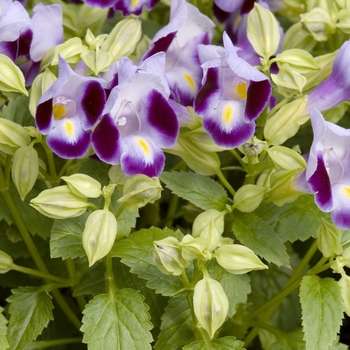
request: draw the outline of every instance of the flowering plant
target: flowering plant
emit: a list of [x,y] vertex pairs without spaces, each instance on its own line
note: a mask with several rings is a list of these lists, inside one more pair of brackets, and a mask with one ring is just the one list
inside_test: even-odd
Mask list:
[[350,87],[350,6],[347,0],[202,0],[142,0],[24,1],[0,0],[0,350],[44,349],[137,350],[255,349],[274,350],[347,350],[350,309]]

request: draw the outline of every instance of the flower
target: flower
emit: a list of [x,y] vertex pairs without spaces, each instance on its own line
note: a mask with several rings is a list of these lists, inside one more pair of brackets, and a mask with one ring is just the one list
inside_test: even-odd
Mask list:
[[175,113],[167,101],[169,94],[169,88],[162,73],[164,69],[165,53],[159,53],[146,60],[138,67],[134,65],[131,60],[125,57],[120,60],[117,73],[118,83],[112,90],[108,98],[102,119],[92,133],[92,145],[97,155],[101,160],[110,164],[121,164],[122,168],[126,175],[144,174],[150,177],[158,176],[164,168],[165,157],[161,148],[171,148],[175,143],[179,129],[179,125]]
[[350,176],[346,170],[350,165],[350,130],[341,127],[329,122],[325,121],[321,113],[312,107],[310,114],[314,135],[314,139],[311,147],[306,174],[306,179],[309,184],[312,191],[315,195],[315,202],[322,211],[327,212],[331,212],[333,222],[341,229],[350,229]]
[[47,135],[47,145],[59,156],[66,159],[83,157],[89,150],[91,129],[95,124],[102,113],[105,103],[105,93],[101,82],[104,83],[101,79],[81,76],[72,71],[67,62],[60,57],[59,60],[59,73],[58,78],[39,100],[36,112],[36,124],[38,129],[42,134]]
[[203,118],[203,127],[210,135],[216,144],[224,147],[233,148],[240,146],[250,139],[254,135],[255,129],[255,120],[266,106],[271,94],[271,86],[267,77],[237,55],[237,48],[233,46],[231,41],[225,32],[223,38],[225,49],[219,47],[199,45],[199,52],[204,72],[203,85],[195,99],[194,104],[195,112]]

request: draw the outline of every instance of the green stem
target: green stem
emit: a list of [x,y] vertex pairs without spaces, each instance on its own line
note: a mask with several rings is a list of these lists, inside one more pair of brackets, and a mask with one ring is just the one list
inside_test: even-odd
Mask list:
[[240,155],[235,149],[231,149],[230,152],[240,164],[244,170],[245,171],[247,171],[247,164],[243,161],[241,156]]
[[26,350],[34,350],[51,349],[57,346],[66,345],[76,343],[81,343],[83,339],[79,338],[65,338],[61,339],[49,340],[39,341],[35,341],[26,347]]
[[169,202],[169,205],[167,213],[166,218],[165,226],[171,227],[173,223],[173,221],[172,217],[176,214],[178,206],[179,201],[179,197],[173,194],[172,194],[171,198]]
[[217,171],[216,175],[218,176],[220,180],[227,189],[231,194],[233,196],[235,195],[235,191],[228,181],[226,179],[222,173],[220,169],[219,171]]
[[65,173],[67,169],[71,164],[74,161],[71,159],[69,159],[64,165],[60,171],[58,175],[59,178],[61,178]]
[[59,180],[57,174],[56,167],[52,150],[47,146],[46,141],[47,140],[42,139],[41,142],[41,144],[45,151],[47,156],[50,172],[51,175],[54,180],[55,178],[58,182]]
[[107,292],[111,294],[111,295],[115,295],[116,290],[115,277],[114,279],[113,265],[112,256],[109,252],[105,258],[105,262],[106,272],[105,274],[106,278],[106,288]]

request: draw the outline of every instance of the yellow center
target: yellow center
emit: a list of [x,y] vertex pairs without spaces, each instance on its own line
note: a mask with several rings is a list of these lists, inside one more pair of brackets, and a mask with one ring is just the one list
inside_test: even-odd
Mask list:
[[237,83],[236,90],[237,94],[243,99],[246,100],[247,98],[247,87],[245,83],[239,83],[238,85]]
[[344,187],[343,189],[345,194],[349,199],[350,197],[350,187]]
[[184,72],[183,76],[188,83],[191,89],[194,90],[196,87],[196,85],[193,79],[189,74],[185,73]]
[[222,115],[222,119],[227,125],[232,120],[233,116],[233,107],[230,105],[226,105],[223,110]]
[[147,143],[143,140],[139,138],[138,141],[139,146],[140,146],[146,155],[149,155],[150,154],[150,150]]
[[138,3],[139,0],[132,0],[131,3],[131,8],[134,9]]
[[54,119],[59,120],[63,119],[64,118],[66,113],[66,109],[63,105],[59,104],[57,104],[53,106],[53,115]]
[[65,128],[66,132],[69,136],[73,136],[74,134],[74,124],[72,122],[68,121],[66,121],[65,124]]

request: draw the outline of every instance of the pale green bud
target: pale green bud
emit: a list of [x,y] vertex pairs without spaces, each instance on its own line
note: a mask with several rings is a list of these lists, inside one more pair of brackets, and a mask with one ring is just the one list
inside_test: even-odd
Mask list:
[[32,126],[27,126],[29,127],[24,127],[30,137],[34,138],[39,141],[42,139],[42,135],[36,128]]
[[299,129],[300,125],[304,124],[309,119],[309,115],[305,113],[305,108],[307,101],[307,96],[303,96],[281,107],[272,117],[267,120],[264,131],[265,138],[266,138],[269,144],[278,145],[284,143],[288,139],[295,135]]
[[2,251],[0,251],[0,274],[4,274],[11,270],[13,265],[13,260],[11,256],[6,253]]
[[348,0],[335,0],[335,1],[341,10],[342,9],[350,9],[350,4]]
[[137,212],[138,208],[144,207],[147,203],[153,203],[161,197],[162,187],[160,183],[159,178],[155,177],[150,178],[147,176],[142,174],[138,174],[131,177],[127,179],[123,188],[123,196],[117,202],[121,204],[124,204],[130,212]]
[[89,51],[87,51],[81,54],[81,58],[85,63],[91,70],[96,77],[100,74],[98,73],[104,72],[109,70],[109,67],[113,61],[113,56],[111,53],[102,51],[97,47],[95,52]]
[[347,315],[350,316],[350,277],[345,274],[342,274],[342,276],[338,282],[341,288],[341,293],[343,301],[344,310]]
[[114,215],[107,208],[102,210],[97,210],[90,214],[85,224],[85,227],[82,236],[82,243],[87,256],[89,261],[89,266],[92,266],[95,262],[104,257],[110,252],[114,243],[116,237],[117,231],[117,221]]
[[346,266],[349,267],[350,267],[350,247],[348,247],[344,249],[342,255],[342,257],[346,263]]
[[117,185],[118,189],[121,185],[124,185],[126,181],[129,177],[125,175],[125,174],[122,169],[120,164],[118,164],[113,166],[109,169],[108,174],[110,180],[113,184]]
[[102,192],[103,197],[106,198],[111,198],[114,192],[116,185],[114,184],[110,184],[108,185],[103,187]]
[[250,271],[255,270],[267,269],[268,268],[257,256],[252,250],[242,245],[236,244],[226,244],[221,246],[217,249],[213,255],[216,259],[219,265],[223,267],[227,271],[232,274],[244,274]]
[[20,195],[22,201],[24,201],[25,197],[32,189],[38,177],[39,169],[39,164],[37,151],[34,149],[32,144],[28,146],[23,146],[16,150],[13,158],[12,173],[12,179]]
[[334,254],[339,255],[344,251],[341,244],[342,232],[340,229],[333,224],[326,221],[323,218],[321,225],[317,231],[317,240],[318,248],[322,253],[324,257],[328,258]]
[[72,192],[76,195],[81,197],[98,198],[101,194],[101,184],[96,180],[88,175],[84,174],[77,173],[69,176],[64,176],[60,178],[65,181],[69,187]]
[[127,18],[129,19],[124,19],[117,23],[117,25],[113,28],[108,37],[101,46],[101,50],[111,53],[113,56],[113,60],[116,61],[120,59],[121,57],[130,55],[134,51],[137,44],[141,37],[141,23],[138,19],[134,18]]
[[274,163],[277,170],[283,170],[306,169],[307,164],[304,158],[297,152],[287,147],[281,146],[273,146],[267,150],[269,156]]
[[202,232],[207,229],[212,221],[216,229],[219,233],[220,235],[223,233],[224,229],[224,216],[226,212],[221,212],[215,209],[210,209],[202,213],[197,216],[193,223],[192,231],[192,235],[193,237],[197,237],[201,236]]
[[278,23],[275,17],[272,12],[266,9],[260,5],[254,2],[254,8],[249,12],[247,26],[247,36],[255,51],[258,55],[268,60],[277,50],[280,40],[280,33]]
[[31,139],[24,127],[12,121],[6,119],[0,118],[0,150],[6,154],[13,155],[19,147],[30,145]]
[[239,148],[240,151],[246,155],[241,159],[248,164],[250,159],[252,164],[257,164],[259,161],[258,157],[261,153],[264,150],[268,148],[268,145],[266,141],[262,141],[258,139],[254,136],[251,141],[247,142],[240,147]]
[[104,34],[98,35],[96,38],[95,36],[90,29],[87,29],[87,32],[85,38],[85,42],[89,45],[89,49],[91,50],[95,50],[96,48],[101,46],[108,36],[108,34]]
[[192,235],[189,234],[185,235],[180,243],[181,252],[182,256],[185,260],[189,261],[200,258],[203,259],[210,259],[211,253],[210,255],[206,254],[204,254],[204,250],[205,250],[207,245],[205,240],[201,237],[196,237],[195,239]]
[[337,124],[343,117],[347,111],[350,105],[349,101],[344,101],[346,102],[341,103],[330,109],[322,112],[323,115],[325,120],[330,122],[334,124]]
[[[204,130],[202,126],[199,126],[190,131],[185,134],[195,145],[200,145],[201,150],[207,152],[221,152],[227,150],[227,148],[225,148],[214,143],[213,139],[210,137],[208,133]],[[186,127],[190,127],[188,126],[186,125]]]
[[346,267],[347,261],[341,256],[337,256],[336,259],[334,259],[331,265],[332,266],[330,266],[334,273],[345,274],[344,267],[345,265]]
[[329,36],[335,32],[336,28],[333,22],[329,13],[326,9],[320,7],[316,7],[309,12],[305,14],[300,14],[301,22],[314,38],[315,40],[320,42],[328,40]]
[[317,41],[313,37],[307,30],[303,29],[303,25],[299,22],[297,22],[288,29],[285,34],[282,48],[283,51],[296,48],[301,49],[307,52],[311,51],[316,45]]
[[50,189],[42,191],[38,196],[30,201],[30,205],[44,215],[56,219],[61,219],[79,216],[83,214],[86,210],[89,205],[86,199],[76,195],[72,192],[68,185],[63,185],[65,186],[60,186]]
[[221,284],[217,281],[211,278],[206,273],[203,279],[198,282],[195,287],[194,290],[193,302],[194,312],[200,326],[207,331],[211,339],[213,338],[215,333],[224,322],[228,313],[229,305],[227,296]]
[[184,269],[188,267],[191,264],[182,257],[181,252],[179,241],[174,237],[168,237],[162,240],[154,241],[153,257],[153,261],[160,271],[167,275],[173,275],[177,276],[181,275]]
[[234,197],[234,207],[238,209],[239,211],[244,212],[251,212],[255,210],[260,204],[263,199],[267,189],[266,187],[262,187],[252,184],[244,185],[238,189]]
[[76,64],[80,62],[81,60],[81,56],[83,53],[88,51],[88,50],[87,46],[83,45],[82,41],[79,37],[75,37],[70,39],[69,39],[62,44],[56,46],[54,52],[54,56],[52,60],[51,65],[57,65],[58,63],[58,57],[59,55],[66,61],[70,64]]
[[27,96],[29,95],[25,87],[25,79],[22,72],[16,64],[7,56],[3,54],[0,54],[0,90],[6,92],[16,92],[21,93]]
[[350,9],[341,9],[338,14],[338,22],[336,25],[336,27],[340,29],[342,32],[346,34],[350,34]]

